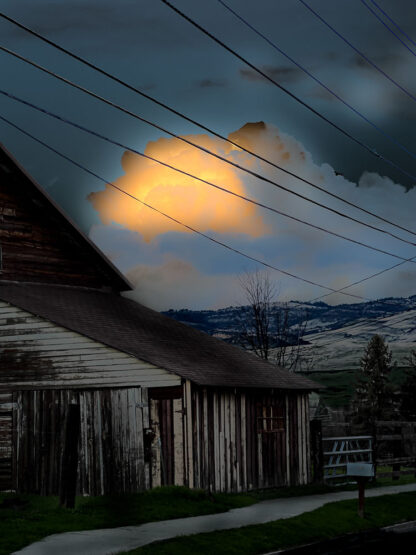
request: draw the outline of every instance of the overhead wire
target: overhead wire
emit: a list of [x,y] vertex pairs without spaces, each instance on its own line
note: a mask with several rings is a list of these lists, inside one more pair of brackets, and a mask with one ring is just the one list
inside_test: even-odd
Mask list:
[[341,217],[359,224],[378,232],[382,233],[400,241],[411,245],[416,246],[415,242],[406,239],[386,230],[353,217],[329,206],[288,188],[271,179],[264,176],[216,153],[188,139],[170,131],[163,127],[87,89],[59,75],[3,46],[0,46],[0,50],[5,52],[30,65],[76,89],[81,91],[98,100],[142,122],[168,134],[173,137],[238,169],[258,179],[274,186],[286,192],[331,212]]
[[[379,272],[343,288],[339,290],[335,290],[331,288],[314,282],[310,280],[305,279],[301,277],[278,268],[244,253],[201,232],[166,214],[151,206],[137,198],[111,183],[105,180],[81,165],[67,157],[52,147],[51,147],[20,128],[5,118],[0,116],[0,119],[17,129],[52,151],[61,156],[75,165],[109,185],[115,188],[120,190],[122,193],[126,194],[135,200],[166,217],[195,233],[208,239],[213,242],[230,250],[255,262],[275,270],[286,275],[293,278],[298,279],[306,283],[317,286],[332,291],[328,294],[341,293],[348,296],[364,300],[369,300],[365,298],[357,295],[348,294],[344,292],[345,289],[352,286],[362,282],[375,276],[390,270],[405,263],[405,262],[413,260],[414,256],[412,259],[403,259],[403,261],[391,267],[386,269]],[[203,128],[200,124],[181,114],[170,108],[162,103],[158,104],[162,106],[177,114],[198,126]],[[243,150],[254,156],[258,157],[253,153],[242,147],[236,143],[234,143],[226,138],[216,135]],[[124,82],[109,74],[107,76],[111,78],[116,81],[118,81],[123,85],[134,90],[134,88],[124,83]],[[97,68],[95,68],[93,64],[89,64],[80,58],[78,60],[90,66],[104,74],[107,73]],[[159,103],[149,95],[142,94],[140,90],[136,90],[138,93],[157,103]],[[38,36],[42,39],[54,46],[55,46],[53,42],[46,39],[39,35]],[[372,150],[371,152],[380,158],[386,161],[386,159],[374,151]],[[209,128],[205,128],[206,130],[215,135],[216,133],[211,131]],[[403,173],[411,177],[407,172],[398,168]],[[396,226],[407,231],[407,229],[400,226]],[[71,55],[76,58],[78,57],[67,51]],[[354,206],[362,210],[362,208],[355,205]],[[121,145],[118,145],[124,148],[128,148]],[[3,17],[8,18],[2,14],[0,14]],[[265,158],[264,161],[270,163]],[[292,176],[302,179],[295,175]],[[340,200],[345,201],[344,199],[340,198]],[[167,1],[163,3],[169,4]],[[64,51],[66,49],[59,48]],[[37,33],[32,32],[33,35]],[[366,212],[369,213],[373,215],[371,212]],[[388,220],[387,223],[391,223]],[[326,191],[323,189],[324,193]],[[24,26],[20,26],[24,28]]]
[[[195,120],[146,93],[115,76],[47,38],[10,17],[0,13],[1,17],[46,43],[76,60],[137,94],[200,128],[216,137],[221,139],[245,152],[259,160],[287,174],[320,191],[325,194],[378,219],[397,228],[416,236],[416,232],[380,216],[340,196],[325,189],[305,178],[300,176],[257,153],[256,153]],[[374,151],[373,154],[384,161],[388,161],[392,167],[399,170],[402,174],[416,181],[416,177]],[[12,51],[2,48],[12,54]],[[14,53],[17,57],[24,58]]]
[[140,156],[181,174],[201,182],[257,206],[312,228],[376,252],[387,255],[400,260],[408,261],[408,259],[399,255],[354,239],[343,235],[318,225],[312,223],[269,206],[250,198],[227,189],[169,164],[135,149],[113,140],[99,133],[74,122],[62,116],[57,115],[49,110],[40,107],[26,100],[20,98],[4,90],[0,90],[0,94],[47,115],[64,123],[101,139],[109,143],[130,151]]
[[397,24],[388,14],[385,10],[382,9],[378,3],[373,0],[370,0],[375,7],[396,27],[416,48],[416,42],[404,31],[402,27]]
[[[292,278],[299,280],[310,285],[316,286],[326,290],[335,292],[335,289],[318,283],[275,266],[241,251],[201,231],[162,211],[128,192],[102,177],[43,141],[26,131],[3,116],[0,115],[0,119],[35,141],[90,175],[102,182],[143,205],[152,210],[194,233],[205,238],[214,243],[245,258]],[[353,298],[364,300],[369,300],[357,295],[345,293],[343,294]]]
[[[369,325],[372,319],[368,318],[366,322],[358,322],[352,323],[344,327],[333,330],[326,330],[322,332],[318,332],[314,335],[321,333],[329,333],[333,332],[336,333],[342,330],[344,334],[351,328],[358,329]],[[312,344],[309,348],[313,350],[314,348],[317,349],[324,347],[332,346],[346,341],[348,338],[344,337],[337,340],[333,339],[326,343],[315,345]],[[385,318],[389,318],[395,315],[394,314],[386,316],[377,317],[377,331],[384,328],[391,328],[391,324],[387,323],[380,322],[380,319]],[[397,320],[395,323],[400,323],[408,321],[414,322],[414,315],[410,315],[410,316]],[[358,332],[356,335],[351,334],[349,338],[353,339],[367,334]],[[415,312],[412,308],[405,311],[405,313],[410,312]],[[304,347],[308,348],[308,344]],[[380,302],[384,302],[381,299]]]
[[414,179],[414,177],[391,160],[378,152],[334,122],[303,100],[272,78],[272,77],[242,56],[229,46],[198,23],[167,0],[160,0],[181,17],[187,21],[216,43],[229,52],[253,70],[293,99],[321,119],[348,138],[369,152],[374,156],[390,165],[400,172]]
[[334,91],[318,78],[310,71],[285,52],[285,51],[247,20],[239,13],[228,5],[224,0],[217,0],[221,5],[231,13],[246,26],[263,39],[273,48],[300,69],[329,93],[343,104],[359,117],[371,126],[393,144],[394,144],[413,158],[416,159],[416,154],[413,152],[396,138],[382,128],[348,102],[339,94]]
[[[303,66],[297,62],[282,49],[256,28],[238,13],[224,2],[224,0],[217,0],[220,4],[228,10],[244,24],[265,40],[265,41],[293,63],[331,94],[347,106],[355,113],[379,131],[390,140],[395,143],[413,157],[415,155],[393,137],[386,133],[337,94],[328,87]],[[354,282],[338,290],[338,293],[345,291],[345,290],[381,275],[408,262],[413,261],[416,257],[412,257],[395,265],[372,274]],[[390,28],[379,17],[372,8],[368,6],[365,0],[360,0],[392,33],[396,36],[413,55],[416,55]],[[305,302],[312,303],[335,294],[332,292],[320,296]]]
[[[408,262],[413,262],[416,258],[415,256],[408,259],[370,275],[365,277],[337,290],[337,293],[344,291],[356,285],[358,285],[376,277],[377,277]],[[315,302],[333,294],[334,293],[328,293],[312,299],[307,302]]]
[[[368,11],[374,15],[379,22],[381,22],[384,27],[399,40],[402,44],[412,55],[416,57],[416,52],[409,47],[400,37],[377,13],[365,0],[360,0],[362,4],[366,7]],[[378,6],[376,8],[380,9]]]
[[297,0],[302,4],[317,18],[327,27],[360,56],[370,65],[404,93],[410,98],[416,102],[416,96],[409,92],[405,87],[401,85],[393,78],[386,72],[375,63],[365,54],[353,45],[351,41],[346,38],[339,32],[304,0]]
[[[358,295],[349,294],[344,292],[345,288],[337,290],[309,280],[268,263],[262,260],[249,255],[192,227],[149,204],[128,192],[79,163],[74,160],[22,128],[8,119],[0,115],[0,120],[14,128],[23,134],[78,168],[121,193],[136,201],[150,209],[194,233],[236,254],[289,277],[293,278],[314,286],[329,290],[333,293],[339,293],[356,299],[373,302],[377,301]],[[383,271],[387,271],[396,267],[401,264],[398,264]],[[377,302],[384,302],[386,301],[380,300]],[[310,303],[314,301],[304,301]],[[330,344],[340,342],[336,341]]]

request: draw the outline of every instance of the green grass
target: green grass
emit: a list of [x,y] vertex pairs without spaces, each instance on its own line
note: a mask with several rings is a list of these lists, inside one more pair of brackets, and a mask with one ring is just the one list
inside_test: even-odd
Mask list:
[[351,533],[378,528],[392,524],[416,519],[416,493],[405,493],[396,495],[384,496],[366,500],[366,511],[364,520],[358,517],[356,500],[332,503],[311,512],[295,517],[266,524],[250,526],[243,528],[184,537],[153,544],[127,552],[139,555],[160,555],[164,554],[175,555],[211,554],[222,555],[252,555],[288,547],[321,541]]
[[[341,490],[353,490],[357,487],[351,484],[336,488],[326,485],[312,485],[261,490],[240,494],[217,494],[211,495],[201,490],[193,490],[183,487],[164,487],[133,495],[126,495],[94,497],[77,497],[75,509],[61,508],[57,497],[45,497],[34,495],[0,494],[0,554],[6,555],[46,536],[55,533],[122,526],[137,525],[147,522],[222,512],[234,508],[247,506],[257,502],[269,499],[328,493]],[[412,476],[405,476],[394,482],[388,478],[380,479],[367,487],[397,485],[416,481]],[[4,500],[16,500],[16,505],[5,509],[1,505]]]
[[234,508],[250,505],[257,500],[247,495],[217,494],[210,496],[202,490],[193,490],[183,487],[164,487],[133,495],[126,495],[94,497],[77,497],[75,509],[66,509],[59,507],[58,497],[46,497],[30,495],[0,494],[0,506],[5,499],[17,500],[15,507],[6,508],[0,507],[0,555],[5,555],[53,533],[140,524],[147,522],[221,512]]
[[[359,374],[359,369],[347,369],[341,370],[304,373],[305,376],[322,385],[326,386],[325,390],[320,391],[320,395],[326,405],[334,409],[349,406],[352,398]],[[399,389],[405,380],[406,376],[406,367],[395,367],[391,370],[390,379],[395,389]]]

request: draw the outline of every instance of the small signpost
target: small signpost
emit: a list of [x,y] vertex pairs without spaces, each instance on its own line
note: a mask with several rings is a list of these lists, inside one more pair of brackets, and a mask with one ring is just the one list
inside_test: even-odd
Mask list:
[[352,463],[347,463],[347,475],[353,478],[357,481],[358,485],[358,515],[362,518],[364,518],[365,489],[365,484],[368,480],[374,476],[374,467],[373,463],[357,462]]

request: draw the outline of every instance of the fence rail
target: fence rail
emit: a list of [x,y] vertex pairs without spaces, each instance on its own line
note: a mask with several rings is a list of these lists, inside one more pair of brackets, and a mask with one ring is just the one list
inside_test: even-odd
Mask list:
[[375,435],[343,435],[327,437],[323,437],[322,430],[322,423],[318,420],[312,420],[311,425],[311,451],[315,481],[335,481],[346,477],[346,464],[353,462],[362,462],[373,463],[379,470],[376,475],[383,478],[390,475],[395,479],[399,479],[401,474],[416,474],[416,422],[404,422],[390,421],[376,422]]
[[325,481],[343,478],[347,477],[346,470],[347,464],[353,462],[364,462],[373,463],[373,436],[345,436],[343,437],[336,437],[322,438],[324,463],[323,467],[324,471],[323,477]]

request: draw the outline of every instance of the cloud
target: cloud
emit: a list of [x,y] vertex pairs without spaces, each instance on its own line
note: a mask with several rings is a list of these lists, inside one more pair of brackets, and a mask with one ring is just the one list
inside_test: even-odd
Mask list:
[[[387,69],[393,69],[405,61],[405,57],[400,54],[388,51],[384,52],[378,52],[377,55],[371,56],[370,54],[368,57],[373,63],[382,68]],[[362,56],[358,54],[354,54],[352,58],[350,58],[348,65],[353,68],[360,68],[369,69],[370,71],[374,71],[374,69]]]
[[[129,154],[123,154],[123,167],[125,174],[116,181],[118,185],[201,230],[215,230],[214,236],[221,241],[284,270],[329,287],[338,288],[394,265],[398,260],[343,240],[284,217],[258,209],[250,211],[250,207],[239,199],[237,205],[223,193],[216,194],[209,188],[179,179],[170,172],[163,172],[154,164]],[[94,240],[101,246],[107,244],[113,258],[125,270],[130,269],[129,276],[137,285],[136,297],[152,307],[167,309],[182,307],[205,308],[236,303],[235,294],[236,274],[251,268],[249,262],[200,237],[184,231],[159,216],[150,216],[137,203],[129,201],[109,188],[89,196],[104,223],[116,222],[118,239],[110,242],[103,232],[104,226],[94,228]],[[414,210],[416,203],[416,189],[407,191],[404,186],[374,172],[364,172],[356,184],[341,176],[329,164],[317,164],[308,150],[297,140],[274,126],[260,121],[247,124],[228,135],[230,139],[243,147],[253,151],[330,192],[410,229],[415,229]],[[412,256],[411,246],[332,213],[215,160],[204,153],[195,153],[193,148],[171,139],[161,139],[148,145],[146,151],[150,155],[165,159],[176,166],[185,167],[230,189],[235,188],[263,203],[305,221],[405,257]],[[394,230],[389,226],[254,158],[244,151],[203,135],[196,135],[188,138],[277,182],[290,190],[381,228],[394,231],[400,236],[413,238],[403,231]],[[370,298],[399,294],[412,294],[415,269],[410,263],[354,288],[350,292]],[[272,272],[279,285],[282,300],[309,300],[323,294],[324,290]],[[329,302],[357,302],[340,295],[325,298]]]
[[[276,66],[266,65],[261,66],[261,70],[273,79],[277,81],[290,82],[295,82],[299,80],[304,74],[302,70],[296,67]],[[240,70],[240,75],[242,78],[253,82],[258,81],[268,82],[264,77],[252,69],[242,68]]]
[[[268,227],[264,224],[262,216],[256,207],[197,180],[126,150],[122,157],[122,167],[125,173],[113,183],[123,190],[189,226],[203,232],[210,231],[225,233],[245,233],[253,238],[268,234]],[[226,188],[236,194],[245,195],[246,191],[243,180],[235,168],[175,138],[163,138],[147,144],[145,154],[205,180]],[[191,229],[182,226],[132,199],[107,185],[104,191],[92,193],[88,197],[104,223],[116,222],[133,231],[138,231],[148,242],[161,234],[172,231],[191,234]],[[233,159],[233,150],[227,146],[225,152],[223,141],[204,135],[185,137],[204,148]]]
[[227,305],[236,304],[240,301],[239,282],[236,275],[205,275],[199,271],[192,265],[180,259],[172,259],[159,266],[137,265],[127,273],[127,277],[136,288],[132,291],[123,295],[160,311],[170,309],[191,308],[197,306],[202,306],[212,308],[217,308]]
[[222,87],[226,86],[226,80],[222,79],[213,79],[207,78],[201,80],[197,82],[197,86],[203,88],[209,88]]

